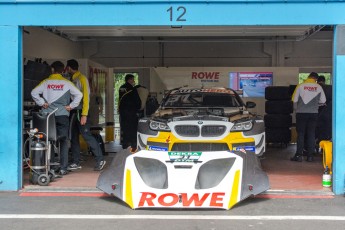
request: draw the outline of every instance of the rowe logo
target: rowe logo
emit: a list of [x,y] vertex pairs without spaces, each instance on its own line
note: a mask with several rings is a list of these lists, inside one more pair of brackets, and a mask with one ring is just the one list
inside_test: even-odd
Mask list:
[[64,84],[48,84],[47,88],[49,89],[58,90],[63,90]]
[[313,91],[317,91],[317,87],[308,86],[304,86],[304,90]]
[[192,72],[192,79],[204,79],[215,80],[219,80],[219,78],[220,72]]
[[178,203],[181,203],[183,207],[200,207],[206,205],[209,207],[223,207],[224,203],[223,200],[226,193],[204,193],[203,195],[195,193],[191,194],[183,193],[178,194],[172,193],[167,193],[160,195],[154,193],[148,192],[142,192],[138,207],[152,207],[159,206],[170,207],[174,206]]

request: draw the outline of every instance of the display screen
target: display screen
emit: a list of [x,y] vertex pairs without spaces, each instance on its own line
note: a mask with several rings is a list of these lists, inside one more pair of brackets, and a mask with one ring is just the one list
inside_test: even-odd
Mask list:
[[229,87],[233,89],[238,92],[239,95],[243,97],[264,97],[265,95],[265,88],[268,86],[272,86],[273,84],[273,72],[230,72],[229,75]]

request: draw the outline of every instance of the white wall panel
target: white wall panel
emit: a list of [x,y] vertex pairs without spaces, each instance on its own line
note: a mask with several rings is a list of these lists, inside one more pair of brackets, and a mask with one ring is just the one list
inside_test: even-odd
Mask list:
[[77,58],[81,58],[83,55],[82,43],[73,42],[43,30],[38,27],[25,27],[23,35],[23,51],[24,57],[32,58],[55,59],[68,59],[72,57]]

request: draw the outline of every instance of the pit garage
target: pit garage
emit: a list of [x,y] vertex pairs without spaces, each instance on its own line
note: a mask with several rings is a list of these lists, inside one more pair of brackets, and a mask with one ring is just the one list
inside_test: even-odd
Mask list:
[[[287,133],[284,137],[275,139],[276,135],[266,138],[266,151],[260,158],[263,168],[268,174],[272,192],[289,191],[331,193],[340,194],[343,188],[344,160],[337,151],[341,152],[341,140],[336,143],[336,136],[341,137],[342,124],[340,118],[335,128],[336,117],[343,109],[336,104],[341,96],[337,91],[337,85],[342,85],[342,60],[343,50],[341,44],[344,34],[340,19],[327,20],[321,16],[312,20],[306,9],[314,5],[326,15],[334,14],[336,2],[328,1],[330,7],[323,8],[323,1],[317,1],[297,5],[288,1],[272,3],[263,3],[259,8],[256,2],[245,6],[244,3],[234,4],[230,2],[204,5],[202,1],[196,5],[178,1],[171,3],[135,3],[131,6],[122,2],[109,5],[103,2],[94,1],[92,9],[87,0],[80,4],[75,1],[66,1],[59,3],[48,9],[52,2],[45,1],[40,4],[26,4],[17,3],[15,16],[29,9],[37,13],[25,17],[28,22],[18,18],[0,27],[4,32],[2,44],[10,44],[13,39],[20,45],[2,46],[7,52],[19,51],[8,58],[11,67],[17,70],[9,72],[7,65],[2,71],[5,75],[20,76],[15,80],[11,80],[15,86],[0,89],[3,95],[7,92],[17,92],[19,100],[16,108],[12,108],[12,102],[4,102],[10,105],[1,115],[2,119],[13,123],[14,118],[7,115],[15,113],[18,121],[16,129],[20,131],[2,138],[7,144],[1,152],[11,152],[15,157],[3,168],[19,178],[16,182],[9,179],[9,175],[0,171],[2,190],[18,190],[23,188],[29,190],[70,188],[87,189],[94,188],[99,172],[92,172],[93,158],[86,144],[81,140],[84,161],[81,169],[56,180],[45,187],[30,184],[28,170],[21,154],[26,151],[24,130],[31,126],[30,114],[37,108],[30,98],[30,90],[41,81],[49,70],[46,66],[57,60],[65,62],[72,57],[80,62],[80,70],[88,77],[91,88],[96,95],[90,106],[95,126],[101,128],[100,133],[105,144],[105,156],[108,162],[122,149],[119,143],[119,126],[117,110],[117,91],[124,74],[131,73],[136,75],[139,83],[149,89],[150,96],[160,102],[167,90],[181,86],[202,87],[211,86],[247,89],[241,95],[244,102],[251,101],[256,103],[256,107],[249,111],[265,118],[274,108],[266,109],[269,99],[253,79],[254,76],[261,76],[268,80],[263,87],[293,87],[302,82],[306,74],[314,71],[326,76],[327,83],[333,87],[333,123],[333,187],[328,188],[322,187],[323,161],[322,154],[315,155],[315,162],[293,162],[289,160],[296,150],[295,113],[288,112],[292,120],[286,122]],[[73,16],[57,18],[50,15],[52,11],[60,12],[65,7],[72,7],[77,13]],[[217,16],[212,10],[228,15],[227,10],[221,10],[221,5],[233,13],[229,18]],[[277,12],[282,7],[286,7],[292,17]],[[6,0],[4,6],[13,11],[14,3]],[[1,9],[2,18],[15,18]],[[237,10],[243,12],[256,12],[243,18]],[[267,9],[274,14],[266,15]],[[276,107],[283,107],[281,102]],[[166,21],[158,20],[167,17]],[[106,15],[103,19],[99,14]],[[1,130],[7,130],[5,125]],[[145,14],[139,12],[144,9]]]

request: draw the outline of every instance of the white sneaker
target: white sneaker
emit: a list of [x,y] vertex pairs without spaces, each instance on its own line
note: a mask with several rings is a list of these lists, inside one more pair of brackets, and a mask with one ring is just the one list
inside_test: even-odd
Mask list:
[[94,171],[101,171],[104,167],[106,163],[106,161],[102,160],[104,161],[100,161],[98,165],[94,168]]
[[71,171],[83,168],[81,167],[82,166],[78,164],[78,165],[74,163],[70,165],[67,167],[67,170]]

